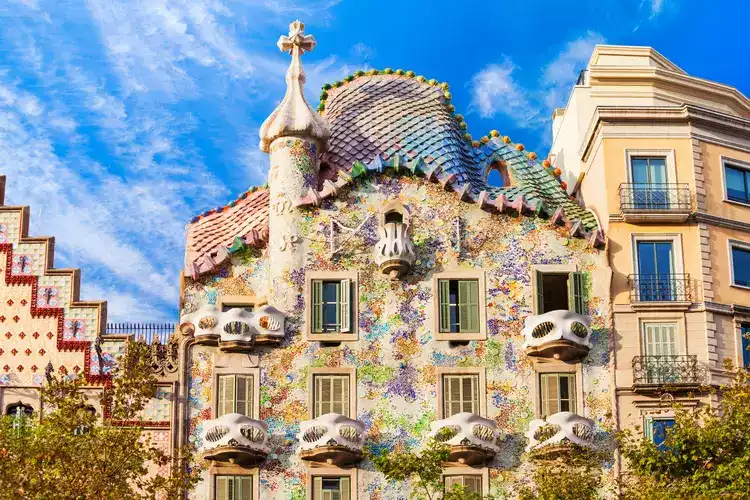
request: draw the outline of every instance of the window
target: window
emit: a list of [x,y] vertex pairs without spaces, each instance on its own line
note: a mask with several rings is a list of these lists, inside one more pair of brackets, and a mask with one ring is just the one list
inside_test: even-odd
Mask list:
[[399,224],[403,223],[403,214],[396,210],[392,210],[385,213],[384,218],[384,224],[395,223]]
[[643,323],[644,337],[644,354],[647,356],[664,356],[677,354],[676,341],[677,324],[673,323]]
[[637,241],[637,256],[638,274],[637,297],[639,301],[665,301],[674,300],[677,292],[674,271],[674,254],[672,241]]
[[12,429],[19,430],[26,426],[29,419],[33,414],[33,407],[19,402],[15,404],[9,405],[6,409],[6,415],[13,417],[12,425]]
[[254,305],[250,304],[236,304],[226,303],[222,302],[221,307],[221,312],[226,312],[232,309],[242,309],[248,312],[254,312]]
[[455,486],[463,486],[465,493],[483,494],[482,485],[482,476],[476,475],[452,475],[444,477],[444,492],[447,493],[451,491]]
[[578,272],[562,273],[536,271],[536,290],[537,298],[536,303],[538,315],[555,310],[570,310],[583,315],[587,314],[587,304],[583,274]]
[[740,325],[741,340],[742,358],[743,366],[746,368],[750,368],[750,323]]
[[564,411],[576,412],[575,373],[542,373],[540,376],[540,410],[542,418],[545,418],[556,413]]
[[220,375],[218,378],[218,394],[217,417],[233,413],[238,413],[252,418],[254,405],[254,375]]
[[248,475],[237,476],[223,475],[215,476],[215,489],[214,500],[253,500],[253,477]]
[[[79,424],[74,430],[74,435],[80,435],[87,434],[90,430],[90,426],[85,424]],[[88,405],[80,409],[88,413],[92,418],[96,416],[96,409],[92,406]]]
[[461,333],[476,333],[480,331],[479,296],[479,281],[474,279],[463,280],[447,279],[438,279],[440,309],[439,326],[440,332]]
[[353,279],[345,279],[328,280],[324,279],[314,279],[311,281],[312,307],[311,317],[312,323],[311,333],[323,334],[340,333],[352,333],[352,299]]
[[746,245],[738,243],[730,243],[730,259],[732,283],[733,285],[750,288],[750,245]]
[[312,500],[349,500],[351,496],[351,481],[350,477],[313,477],[313,491]]
[[669,198],[667,188],[667,166],[665,157],[631,157],[631,174],[633,185],[633,198],[634,208],[641,209],[657,209],[669,207]]
[[734,165],[724,164],[725,171],[726,191],[726,196],[728,200],[744,203],[750,203],[750,168],[744,168]]
[[666,438],[667,430],[675,425],[675,421],[674,418],[666,418],[646,417],[646,422],[644,426],[647,439],[651,440],[661,450],[667,449],[664,443]]
[[466,374],[462,375],[443,375],[443,418],[447,418],[458,413],[467,412],[469,413],[480,414],[480,408],[479,389],[480,383],[478,374]]
[[313,383],[314,397],[313,406],[314,410],[313,419],[329,413],[337,413],[348,417],[350,413],[350,397],[349,393],[350,389],[350,375],[313,375]]

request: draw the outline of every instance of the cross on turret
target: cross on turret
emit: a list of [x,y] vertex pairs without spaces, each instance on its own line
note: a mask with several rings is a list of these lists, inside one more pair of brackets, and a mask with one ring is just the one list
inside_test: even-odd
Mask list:
[[305,35],[304,31],[305,25],[301,21],[297,20],[290,24],[288,36],[282,35],[278,40],[277,45],[282,52],[286,52],[293,53],[295,47],[297,47],[300,55],[312,51],[316,44],[315,38],[311,35]]

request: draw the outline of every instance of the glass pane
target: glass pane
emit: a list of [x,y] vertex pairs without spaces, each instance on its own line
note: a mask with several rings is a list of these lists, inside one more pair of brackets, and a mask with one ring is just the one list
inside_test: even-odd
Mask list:
[[664,449],[663,443],[666,437],[666,433],[667,429],[675,425],[675,419],[660,419],[658,420],[652,420],[652,440],[660,449]]
[[750,287],[750,251],[742,248],[734,247],[732,249],[732,260],[733,268],[734,284]]
[[745,177],[746,175],[745,171],[730,167],[725,167],[725,173],[727,188],[727,195],[728,199],[738,201],[748,201],[748,195],[746,181]]
[[743,324],[741,328],[742,341],[741,343],[743,359],[743,363],[745,368],[750,368],[750,324]]
[[649,182],[648,169],[648,163],[647,159],[643,158],[632,158],[632,172],[633,182],[637,184],[645,184]]
[[649,158],[649,167],[650,165],[649,171],[650,177],[649,182],[653,184],[662,184],[667,182],[666,167],[666,163],[664,158]]

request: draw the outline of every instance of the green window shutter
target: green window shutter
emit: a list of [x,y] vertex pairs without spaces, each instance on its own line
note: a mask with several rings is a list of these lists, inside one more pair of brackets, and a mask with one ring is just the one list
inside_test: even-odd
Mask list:
[[340,414],[344,414],[343,393],[344,395],[343,380],[339,377],[333,377],[331,387],[332,387],[331,394],[331,402],[332,412]]
[[218,413],[217,417],[235,412],[235,376],[231,375],[219,376],[219,399],[217,407]]
[[461,393],[462,391],[461,376],[445,376],[446,393],[444,393],[445,409],[445,413],[444,418],[447,418],[458,413],[462,412],[462,402]]
[[339,306],[340,328],[340,332],[344,333],[351,332],[351,320],[352,316],[351,299],[351,279],[345,279],[341,281]]
[[462,388],[462,412],[475,413],[475,391],[474,376],[466,376],[461,378]]
[[464,481],[465,491],[468,493],[473,493],[482,494],[482,480],[481,476],[464,476]]
[[236,496],[238,500],[253,500],[252,495],[252,488],[253,484],[252,480],[252,476],[240,476],[238,481],[239,485],[239,494]]
[[215,481],[215,494],[214,496],[215,500],[231,500],[229,496],[229,488],[228,483],[230,478],[226,476],[216,476]]
[[568,389],[568,395],[570,403],[570,411],[575,413],[577,409],[576,406],[577,396],[576,398],[575,379],[575,375],[566,375],[565,378],[567,379]]
[[644,419],[644,430],[645,436],[649,441],[653,442],[653,417],[649,416],[645,416]]
[[450,280],[438,280],[439,296],[439,332],[450,332]]
[[350,415],[349,400],[349,379],[348,375],[343,377],[340,377],[342,381],[342,388],[341,401],[342,409],[341,414],[347,417],[351,416]]
[[586,315],[587,313],[587,307],[584,284],[583,273],[577,272],[570,273],[569,284],[569,303],[570,310],[574,311],[579,314]]
[[351,483],[349,477],[343,477],[339,479],[340,483],[340,492],[341,492],[340,496],[341,500],[350,500],[351,494]]
[[323,284],[322,280],[312,280],[311,284],[312,286],[312,331],[319,333],[323,331],[323,307],[322,303],[323,289]]
[[322,500],[323,498],[322,481],[322,477],[313,477],[313,500]]
[[540,374],[540,412],[543,418],[549,415],[549,408],[548,383],[548,377],[544,374]]
[[236,412],[252,418],[253,416],[253,376],[241,376],[237,376],[236,401]]
[[536,310],[537,314],[542,314],[548,311],[544,311],[544,302],[543,279],[543,273],[539,271],[535,271],[536,285]]
[[453,488],[455,486],[461,486],[462,484],[461,476],[445,476],[444,481],[444,489],[445,493],[449,493]]
[[460,280],[458,283],[458,297],[459,319],[459,331],[463,333],[468,332],[470,333],[479,332],[479,317],[478,294],[478,280]]

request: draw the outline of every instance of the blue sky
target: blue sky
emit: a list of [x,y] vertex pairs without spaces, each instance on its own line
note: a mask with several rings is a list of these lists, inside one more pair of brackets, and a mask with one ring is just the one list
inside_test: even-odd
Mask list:
[[110,321],[176,321],[179,275],[183,260],[185,223],[198,212],[224,204],[251,186],[265,183],[267,159],[258,149],[257,129],[284,94],[283,76],[289,59],[274,46],[294,18],[301,18],[318,41],[317,49],[303,58],[308,76],[307,94],[315,107],[321,85],[359,69],[397,67],[450,83],[456,110],[464,115],[475,138],[494,128],[544,155],[550,142],[550,110],[564,105],[570,88],[596,43],[651,45],[690,74],[731,84],[750,96],[750,39],[747,35],[750,6],[746,1],[712,3],[682,0],[533,0],[496,2],[317,0],[4,0],[0,6],[0,172],[8,176],[8,203],[32,205],[31,234],[56,236],[57,267],[82,267],[83,298],[108,300]]

